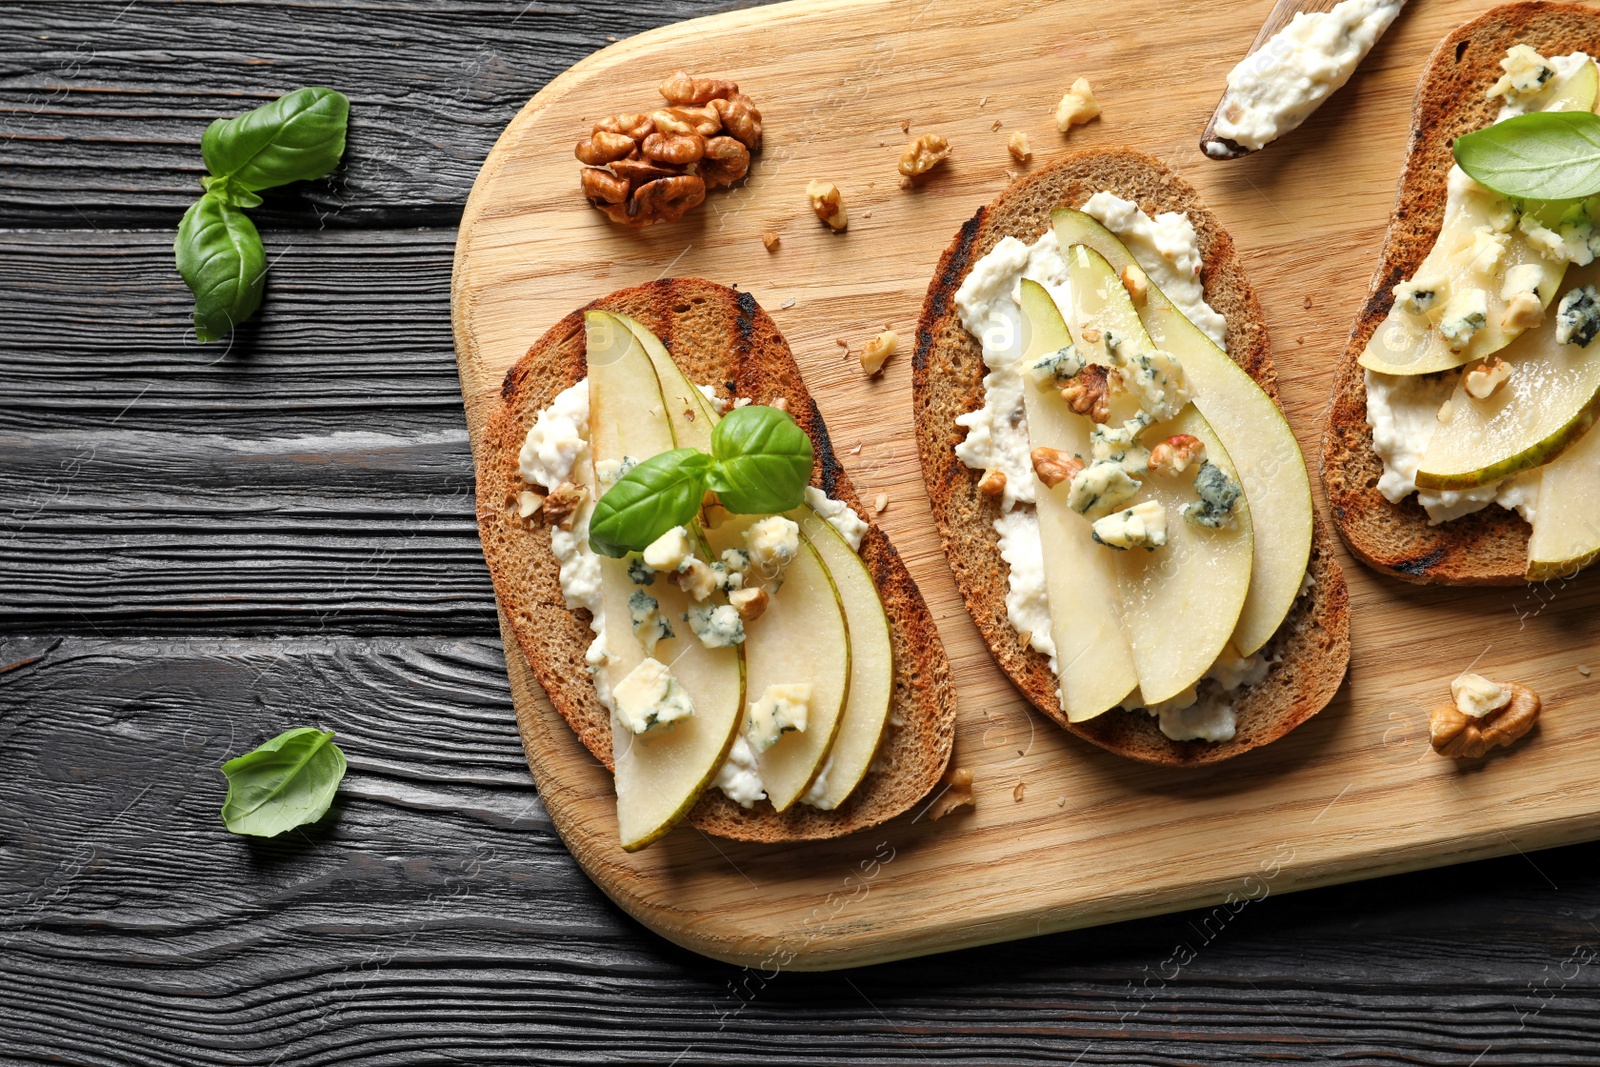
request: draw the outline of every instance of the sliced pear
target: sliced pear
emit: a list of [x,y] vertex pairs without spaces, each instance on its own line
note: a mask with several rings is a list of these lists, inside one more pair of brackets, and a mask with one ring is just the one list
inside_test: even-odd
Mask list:
[[[1134,549],[1114,553],[1124,621],[1133,653],[1144,705],[1170,700],[1201,680],[1222,654],[1236,626],[1250,584],[1252,549],[1251,511],[1245,496],[1238,500],[1234,523],[1223,529],[1201,529],[1180,516],[1179,508],[1196,499],[1191,477],[1149,475],[1137,500],[1158,500],[1167,512],[1168,545],[1156,551]],[[1147,430],[1146,441],[1158,441],[1178,433],[1192,434],[1204,443],[1208,460],[1236,479],[1237,474],[1222,444],[1192,403],[1174,419]]]
[[[1312,492],[1302,452],[1284,415],[1269,395],[1152,283],[1138,315],[1156,345],[1178,357],[1190,382],[1196,405],[1236,465],[1247,499],[1254,505],[1254,552],[1250,589],[1232,641],[1242,656],[1253,654],[1273,636],[1299,596],[1310,557],[1314,519]],[[1053,214],[1054,229],[1062,249],[1082,244],[1099,253],[1117,275],[1137,261],[1117,237],[1093,217],[1072,209],[1060,209]]]
[[[1526,332],[1498,355],[1513,369],[1509,378],[1486,399],[1475,399],[1466,389],[1466,375],[1458,382],[1418,469],[1416,484],[1423,489],[1462,490],[1490,484],[1530,468],[1549,463],[1583,437],[1595,420],[1600,401],[1600,351],[1557,342],[1554,315],[1540,327]],[[1573,271],[1573,285],[1600,283],[1600,262]]]
[[[753,701],[773,685],[809,682],[812,686],[805,730],[788,732],[756,759],[763,785],[775,810],[784,811],[807,791],[819,773],[841,724],[851,677],[851,645],[849,629],[833,579],[803,528],[799,553],[784,571],[781,589],[771,597],[763,614],[746,628],[744,651],[749,699]],[[745,531],[763,516],[735,514],[707,534],[714,551],[743,547]]]
[[[1566,263],[1546,259],[1518,229],[1511,230],[1505,252],[1496,260],[1475,259],[1469,254],[1480,226],[1494,229],[1508,199],[1467,179],[1452,167],[1451,186],[1439,235],[1414,278],[1447,278],[1452,293],[1475,287],[1485,292],[1488,306],[1487,324],[1459,351],[1453,351],[1429,316],[1408,312],[1397,303],[1374,332],[1358,362],[1366,369],[1396,375],[1426,374],[1461,366],[1492,355],[1510,343],[1521,331],[1500,325],[1507,302],[1501,291],[1501,279],[1514,265],[1533,264],[1542,272],[1536,290],[1547,308],[1566,270]],[[1572,74],[1552,85],[1528,110],[1535,111],[1594,110],[1600,74],[1593,62],[1581,64]],[[1544,205],[1533,214],[1545,224],[1553,227],[1566,203]]]
[[1527,577],[1531,582],[1571,576],[1600,556],[1600,431],[1582,435],[1575,444],[1540,472],[1541,485],[1532,523]]
[[[828,811],[843,803],[865,775],[874,758],[890,714],[894,668],[889,622],[873,579],[859,555],[833,526],[807,506],[788,513],[815,549],[832,578],[843,608],[850,641],[850,671],[848,696],[835,740],[824,761],[832,760],[821,796],[812,805]],[[685,376],[660,340],[637,320],[618,315],[644,346],[671,401],[668,406],[678,444],[709,450],[711,433],[720,416],[712,402]]]
[[[841,533],[808,506],[789,513],[817,553],[831,577],[848,627],[850,671],[846,704],[827,759],[832,761],[819,797],[812,799],[813,806],[825,810],[837,808],[853,791],[870,768],[889,718],[893,693],[894,661],[889,622],[873,579],[860,558]],[[789,592],[787,581],[780,597]],[[764,617],[752,625],[762,626]]]
[[[1168,546],[1157,551],[1113,551],[1122,601],[1122,624],[1130,644],[1144,704],[1169,700],[1197,682],[1209,670],[1237,628],[1251,584],[1253,539],[1247,492],[1241,497],[1233,524],[1216,530],[1197,529],[1179,516],[1177,508],[1196,499],[1191,476],[1172,478],[1152,474],[1143,478],[1144,489],[1135,500],[1158,499],[1167,510]],[[1087,350],[1081,339],[1098,331],[1099,340],[1086,348],[1102,360],[1106,333],[1111,330],[1140,348],[1154,345],[1116,271],[1093,249],[1078,244],[1065,251],[1072,307],[1067,321],[1081,353]],[[1173,420],[1148,428],[1141,437],[1152,443],[1180,433],[1190,433],[1205,443],[1207,458],[1235,480],[1239,476],[1224,445],[1192,403]],[[1122,418],[1113,405],[1112,419]]]
[[[663,616],[674,624],[675,636],[658,642],[653,656],[667,665],[692,700],[694,715],[636,736],[614,718],[612,740],[620,838],[625,851],[635,851],[658,839],[690,810],[725,759],[743,720],[745,691],[742,657],[737,648],[707,649],[679,619],[687,607],[685,594],[660,579],[649,588]],[[629,456],[641,460],[675,446],[656,374],[641,344],[619,321],[604,312],[586,314],[592,457],[595,463]],[[606,670],[613,683],[623,679],[646,655],[633,630],[627,600],[637,588],[629,578],[626,561],[601,557],[601,630],[609,657]],[[583,475],[594,497],[594,477],[592,467]]]
[[[1069,483],[1063,482],[1052,488],[1036,483],[1036,509],[1051,616],[1051,636],[1056,648],[1061,700],[1070,722],[1089,721],[1120,703],[1139,684],[1132,649],[1122,627],[1120,597],[1113,551],[1092,542],[1088,522],[1066,504]],[[1088,456],[1090,422],[1067,408],[1047,376],[1025,381],[1024,400],[1031,445],[1058,448],[1069,454]],[[1026,278],[1021,284],[1021,306],[1024,319],[1024,367],[1073,342],[1057,306],[1042,285]]]

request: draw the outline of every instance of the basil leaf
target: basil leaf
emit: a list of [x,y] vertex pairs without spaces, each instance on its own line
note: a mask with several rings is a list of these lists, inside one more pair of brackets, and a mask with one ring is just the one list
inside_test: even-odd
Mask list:
[[256,227],[244,213],[217,196],[207,192],[194,203],[181,220],[174,248],[177,268],[195,296],[194,323],[197,336],[202,342],[217,340],[255,312],[261,303],[266,265],[264,249]]
[[220,177],[208,175],[200,179],[203,189],[237,208],[251,208],[259,206],[263,201],[259,195],[241,186],[233,179],[227,176]]
[[1600,116],[1586,111],[1534,112],[1515,117],[1458,138],[1452,147],[1458,164],[1472,179],[1506,196],[1545,200],[1577,199],[1600,193]]
[[202,139],[202,154],[208,170],[216,177],[226,177],[243,190],[258,190],[323,176],[337,165],[344,152],[350,100],[341,93],[321,86],[297,89],[264,106],[230,119],[218,119],[207,128]]
[[270,837],[324,817],[348,766],[344,754],[332,741],[334,733],[307,727],[288,730],[248,753],[225,762],[221,769],[228,782],[228,792],[221,813],[227,830],[237,834]]
[[787,413],[769,406],[750,405],[731,411],[718,422],[712,434],[712,453],[716,462],[709,473],[708,484],[729,511],[742,514],[781,513],[796,507],[803,501],[803,490],[809,481],[813,464],[813,450],[810,438]]
[[679,448],[648,458],[628,470],[598,501],[589,521],[589,543],[596,552],[614,558],[642,549],[675,527],[692,522],[700,509],[706,489],[706,476],[712,460],[694,448]]

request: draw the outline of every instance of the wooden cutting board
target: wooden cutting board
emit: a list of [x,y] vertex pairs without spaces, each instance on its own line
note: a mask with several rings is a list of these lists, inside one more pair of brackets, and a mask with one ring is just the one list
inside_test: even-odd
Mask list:
[[[694,951],[757,968],[827,969],[868,963],[1205,905],[1207,940],[1249,901],[1273,893],[1600,837],[1600,713],[1599,584],[1592,578],[1517,589],[1429,590],[1382,578],[1343,557],[1353,599],[1354,656],[1341,698],[1285,740],[1209,770],[1180,771],[1135,765],[1077,741],[1030,710],[994,665],[959,600],[929,513],[910,422],[909,358],[896,356],[880,379],[867,381],[834,340],[858,347],[889,322],[909,339],[933,265],[962,222],[1007,185],[1007,134],[1027,130],[1039,163],[1081,146],[1130,144],[1163,157],[1197,187],[1234,236],[1269,319],[1286,410],[1316,470],[1315,422],[1377,256],[1406,145],[1414,84],[1436,40],[1483,5],[1439,0],[1409,6],[1352,81],[1297,133],[1240,161],[1208,162],[1196,147],[1229,68],[1253,40],[1270,2],[1176,6],[1156,0],[979,3],[974,0],[799,0],[674,25],[610,46],[555,79],[512,122],[486,161],[462,219],[452,291],[456,344],[470,430],[478,443],[507,368],[559,317],[608,291],[667,275],[699,275],[752,292],[785,332],[863,499],[888,494],[884,525],[931,604],[960,689],[955,763],[975,770],[977,810],[933,822],[914,811],[886,826],[832,842],[771,848],[710,839],[686,827],[633,857],[617,847],[611,779],[553,713],[506,630],[508,671],[534,778],[556,826],[579,863],[610,897],[651,929]],[[572,146],[602,114],[655,106],[658,81],[678,68],[736,79],[765,114],[766,146],[747,184],[718,193],[680,223],[634,233],[611,225],[580,198]],[[1541,728],[1512,752],[1470,768],[1431,753],[1426,711],[1448,697],[1447,681],[1471,664],[1490,676],[1529,683],[1546,699]],[[948,136],[955,150],[939,175],[910,193],[896,183],[903,124]],[[1063,138],[1050,122],[1054,102],[1077,75],[1093,81],[1104,118]],[[810,213],[803,188],[814,177],[839,183],[851,216],[848,234],[829,234]],[[763,230],[783,237],[775,254],[762,247]]]

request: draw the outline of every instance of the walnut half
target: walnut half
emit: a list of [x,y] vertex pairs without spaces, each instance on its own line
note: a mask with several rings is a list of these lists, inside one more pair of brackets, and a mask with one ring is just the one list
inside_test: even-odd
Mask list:
[[1476,719],[1467,715],[1453,705],[1440,706],[1431,713],[1429,724],[1432,747],[1440,754],[1460,759],[1479,759],[1496,747],[1509,746],[1529,732],[1539,716],[1543,704],[1536,691],[1512,682],[1510,702]]

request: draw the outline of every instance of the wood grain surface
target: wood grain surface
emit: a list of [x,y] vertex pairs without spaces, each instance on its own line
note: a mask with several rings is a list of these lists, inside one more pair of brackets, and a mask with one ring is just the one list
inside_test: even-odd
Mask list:
[[[607,41],[714,7],[680,0],[642,7],[457,3],[113,3],[0,5],[0,153],[0,657],[0,1062],[124,1065],[264,1064],[919,1063],[1568,1065],[1593,1062],[1600,1033],[1600,846],[1582,845],[1520,855],[1289,895],[1273,886],[1222,924],[1205,909],[835,974],[748,972],[675,949],[610,905],[569,857],[527,775],[471,517],[471,463],[446,315],[452,230],[479,162],[540,83]],[[356,99],[355,128],[391,121],[397,140],[353,137],[346,167],[369,178],[290,189],[262,217],[263,238],[276,253],[265,317],[226,354],[185,345],[188,296],[165,251],[193,187],[200,133],[214,116],[304,83],[334,84]],[[313,722],[336,728],[353,766],[333,818],[279,841],[248,841],[222,831],[220,761],[284,729]],[[1285,254],[1255,231],[1242,243],[1290,372],[1340,351],[1350,308],[1300,310],[1300,293],[1269,288]],[[1316,159],[1289,139],[1231,173],[1278,196],[1277,167],[1316,175]],[[1306,426],[1321,400],[1313,386],[1295,387],[1297,426]],[[392,453],[346,438],[352,431],[401,439]],[[1380,221],[1351,235],[1376,253]],[[1363,189],[1379,199],[1393,189],[1393,173]],[[399,143],[408,150],[400,165],[375,160]],[[1308,356],[1283,353],[1303,327]],[[1259,24],[1268,2],[1241,4]],[[161,589],[185,609],[159,611]],[[1365,266],[1336,284],[1363,286]]]
[[[887,320],[910,332],[937,254],[965,217],[1006,184],[1005,127],[1031,129],[1038,165],[1072,145],[1130,143],[1170,156],[1212,99],[1203,76],[1190,91],[1140,85],[1149,54],[1127,46],[1160,12],[1157,4],[984,5],[981,21],[959,2],[928,7],[908,31],[902,3],[804,0],[658,30],[603,52],[560,76],[514,119],[486,161],[461,222],[452,311],[470,432],[480,435],[507,369],[550,323],[607,291],[664,274],[703,275],[750,290],[784,329],[863,498],[884,492],[894,504],[880,518],[930,603],[953,664],[961,711],[953,764],[974,769],[977,812],[935,823],[913,812],[870,834],[783,849],[730,845],[687,830],[630,857],[617,845],[612,784],[539,693],[519,655],[507,657],[522,730],[545,805],[582,866],[612,898],[666,938],[718,958],[756,967],[776,959],[801,970],[852,966],[1207,904],[1229,906],[1265,874],[1280,891],[1594,837],[1600,805],[1600,700],[1580,667],[1600,634],[1593,583],[1573,584],[1533,607],[1528,590],[1416,595],[1351,563],[1353,654],[1348,686],[1324,713],[1282,741],[1215,768],[1183,772],[1134,764],[1074,741],[1032,711],[992,663],[954,588],[931,520],[913,450],[906,358],[869,381],[833,340],[865,341]],[[1318,176],[1265,193],[1233,166],[1198,158],[1191,140],[1175,161],[1263,269],[1253,272],[1276,335],[1285,397],[1305,445],[1313,439],[1305,411],[1327,394],[1329,365],[1280,324],[1338,317],[1361,302],[1374,244],[1351,241],[1353,222],[1376,234],[1388,216],[1398,147],[1407,138],[1414,73],[1441,34],[1441,23],[1411,18],[1391,28],[1362,78],[1316,130]],[[602,113],[644,107],[660,79],[678,67],[730,76],[763,108],[766,147],[751,179],[677,225],[633,231],[610,224],[574,191],[577,163],[550,148],[579,138]],[[1539,690],[1548,708],[1538,735],[1510,756],[1468,769],[1430,752],[1427,708],[1448,697],[1448,681],[1471,664]],[[1245,8],[1219,9],[1168,50],[1166,63],[1201,74],[1259,23]],[[1062,58],[1096,83],[1104,117],[1065,140],[1046,125]],[[893,181],[902,120],[951,138],[949,171],[910,191]],[[818,175],[839,181],[853,223],[836,236],[805,210],[804,181]],[[1430,6],[1431,19],[1461,20],[1473,7]],[[759,240],[766,228],[784,236],[775,254]],[[958,61],[962,51],[994,57],[984,66]],[[1313,158],[1286,152],[1285,171]]]

